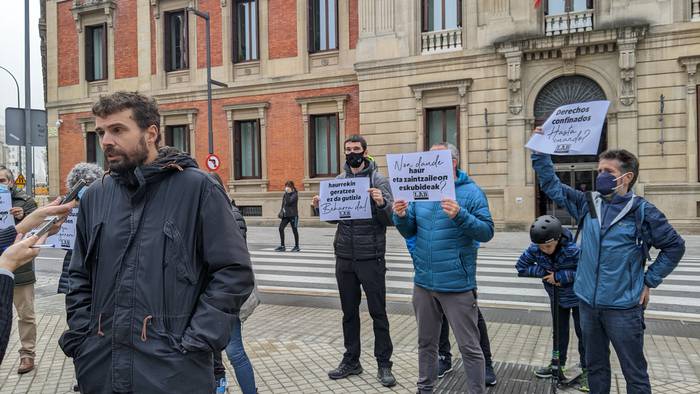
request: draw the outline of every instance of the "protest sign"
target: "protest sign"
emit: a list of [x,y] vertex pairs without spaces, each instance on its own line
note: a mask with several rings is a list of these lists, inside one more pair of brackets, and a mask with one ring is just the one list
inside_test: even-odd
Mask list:
[[76,234],[76,222],[78,214],[78,208],[73,208],[72,210],[61,227],[58,233],[47,238],[46,244],[54,246],[52,247],[68,250],[72,250],[74,245]]
[[554,111],[542,126],[542,134],[534,134],[525,146],[534,151],[548,154],[561,155],[593,155],[597,154],[602,129],[610,102],[606,101],[592,101],[590,102],[573,104],[561,106]]
[[368,190],[370,187],[368,177],[359,177],[357,178],[347,178],[324,181],[320,183],[319,208],[320,220],[325,221],[363,219],[368,219],[372,217],[370,201],[370,194]]
[[447,150],[430,151],[404,154],[387,154],[387,163],[391,187],[394,200],[415,201],[440,201],[444,198],[455,199],[454,170],[452,164],[451,152]]
[[0,190],[0,230],[14,225],[14,218],[10,211],[12,207],[12,196],[10,190],[5,188],[6,189]]

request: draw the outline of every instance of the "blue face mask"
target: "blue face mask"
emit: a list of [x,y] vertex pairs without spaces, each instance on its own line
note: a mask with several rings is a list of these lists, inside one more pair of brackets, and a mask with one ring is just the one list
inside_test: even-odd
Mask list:
[[84,187],[78,192],[77,197],[78,198],[76,199],[81,200],[84,193],[85,193],[88,188],[89,187]]
[[0,184],[0,192],[10,192],[10,190],[8,186],[4,184]]
[[616,190],[624,185],[624,184],[617,185],[617,181],[621,178],[627,174],[626,173],[617,178],[612,174],[608,172],[601,172],[596,179],[596,190],[604,196],[612,195]]

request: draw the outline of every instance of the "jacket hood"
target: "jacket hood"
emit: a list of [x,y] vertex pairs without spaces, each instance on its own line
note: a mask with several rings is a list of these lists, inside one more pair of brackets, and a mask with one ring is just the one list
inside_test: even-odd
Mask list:
[[459,185],[473,183],[471,179],[467,174],[467,173],[457,168],[457,172],[455,181],[455,185]]
[[347,176],[353,177],[357,177],[370,176],[371,172],[376,171],[377,166],[375,161],[367,159],[366,157],[365,162],[365,168],[360,172],[356,174],[353,174],[350,166],[346,162],[344,165],[344,169]]
[[119,173],[111,170],[109,174],[113,177],[115,181],[126,186],[135,187],[139,187],[151,184],[156,183],[175,172],[182,171],[187,168],[198,168],[197,163],[186,153],[184,153],[173,147],[163,147],[158,150],[158,156],[153,162],[139,166],[133,170],[125,173]]

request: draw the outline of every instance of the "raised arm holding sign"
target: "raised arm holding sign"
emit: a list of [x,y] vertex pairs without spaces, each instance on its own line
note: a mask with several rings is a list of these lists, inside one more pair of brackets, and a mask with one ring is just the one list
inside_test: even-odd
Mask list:
[[591,101],[593,102],[580,103],[561,106],[554,111],[541,127],[542,133],[534,134],[525,146],[531,150],[542,153],[558,155],[597,155],[601,133],[609,106],[610,101]]

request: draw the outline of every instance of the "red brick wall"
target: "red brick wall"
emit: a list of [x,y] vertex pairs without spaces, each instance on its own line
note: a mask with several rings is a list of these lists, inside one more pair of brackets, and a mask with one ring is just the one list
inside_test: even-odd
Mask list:
[[[198,7],[202,12],[209,12],[210,16],[211,52],[211,62],[213,67],[222,65],[222,10],[220,0],[199,0]],[[193,18],[196,19],[197,33],[197,68],[206,68],[206,36],[205,21],[191,13],[190,13],[189,25],[194,27]],[[230,6],[225,8],[226,12],[230,11],[234,2],[232,1]]]
[[87,117],[92,114],[87,112],[82,113],[62,114],[60,119],[64,120],[59,129],[59,160],[60,164],[59,168],[61,181],[60,186],[61,194],[67,192],[64,181],[68,173],[73,167],[77,163],[85,161],[86,157],[86,146],[81,127],[77,119]]
[[356,48],[358,37],[359,22],[358,15],[358,0],[349,0],[349,45],[350,49]]
[[269,0],[269,21],[268,25],[269,59],[275,59],[297,56],[297,29],[296,0]]
[[[304,176],[304,159],[303,122],[300,107],[295,98],[343,94],[350,95],[346,105],[345,125],[346,135],[357,133],[359,128],[359,89],[358,85],[275,94],[222,99],[213,101],[214,151],[221,157],[222,163],[218,172],[225,181],[229,180],[232,168],[231,135],[223,106],[234,104],[269,101],[267,121],[267,158],[269,190],[283,190],[285,181],[292,180],[301,187]],[[85,161],[85,144],[77,118],[87,116],[87,113],[61,115],[64,122],[59,130],[60,172],[61,179],[65,179],[66,175],[76,162]],[[161,110],[192,108],[198,109],[195,130],[196,137],[192,144],[198,161],[203,166],[203,161],[208,153],[207,120],[206,101],[166,104],[160,106]]]
[[78,36],[73,17],[71,12],[72,2],[64,2],[58,3],[57,16],[57,38],[58,52],[57,54],[59,62],[58,67],[58,87],[65,86],[74,85],[79,83],[79,63]]
[[[114,36],[114,47],[115,79],[126,78],[138,76],[138,51],[137,28],[137,9],[136,0],[122,0],[116,9],[115,19],[113,32]],[[112,54],[107,55],[112,57]]]

